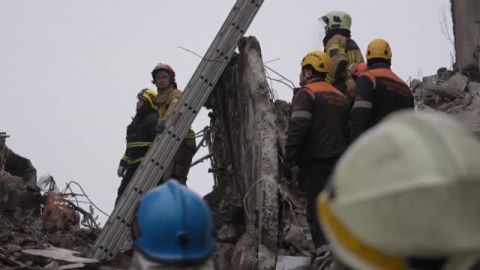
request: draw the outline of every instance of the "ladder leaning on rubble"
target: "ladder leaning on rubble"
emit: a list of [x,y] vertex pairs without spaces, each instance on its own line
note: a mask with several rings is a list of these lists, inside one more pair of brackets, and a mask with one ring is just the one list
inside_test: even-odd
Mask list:
[[165,170],[169,164],[183,139],[225,68],[234,52],[238,41],[245,33],[264,1],[260,0],[237,0],[234,6],[189,82],[166,124],[167,128],[163,134],[157,136],[149,150],[117,204],[96,241],[88,257],[103,260],[110,260],[115,256],[130,232],[130,225],[138,202],[143,194],[158,184]]

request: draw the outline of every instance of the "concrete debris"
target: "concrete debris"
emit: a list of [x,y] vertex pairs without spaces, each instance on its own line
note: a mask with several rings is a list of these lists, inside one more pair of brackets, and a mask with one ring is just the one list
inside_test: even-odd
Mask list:
[[24,250],[21,252],[30,255],[33,257],[38,257],[49,258],[58,261],[70,263],[82,263],[86,264],[99,263],[99,260],[94,259],[79,257],[80,253],[72,250],[57,248],[53,247],[49,247],[45,249],[28,250]]
[[437,111],[446,113],[453,116],[469,130],[478,137],[480,138],[480,121],[478,120],[480,115],[480,83],[475,81],[469,81],[476,77],[471,74],[466,76],[461,73],[454,73],[444,69],[440,69],[437,75],[429,76],[423,78],[422,82],[418,85],[418,81],[413,80],[410,85],[415,97],[416,105],[417,110],[424,111]]
[[18,245],[11,244],[7,244],[5,247],[7,252],[11,253],[15,253],[21,251],[22,249],[22,247]]
[[57,269],[61,270],[76,269],[80,269],[85,267],[86,265],[82,263],[76,263],[78,264],[73,264],[61,266]]
[[215,268],[216,269],[232,269],[232,259],[234,256],[235,245],[228,243],[217,243],[215,252],[214,253],[213,257]]
[[276,258],[277,254],[263,244],[259,244],[258,256],[257,261],[258,269],[269,269],[274,270],[276,265]]
[[277,261],[276,270],[289,270],[294,269],[298,267],[305,266],[309,266],[310,264],[311,259],[310,257],[292,256],[278,256]]
[[422,82],[418,79],[413,79],[410,83],[410,87],[413,93],[414,91],[414,94],[418,86],[420,86]]
[[423,88],[430,92],[443,98],[451,99],[452,100],[457,99],[461,99],[465,97],[465,89],[468,83],[468,77],[457,73],[447,80],[443,82],[437,77],[437,83],[433,83],[429,80],[424,80],[424,85],[422,85]]
[[284,238],[284,242],[291,245],[296,245],[294,246],[299,247],[303,248],[300,251],[304,250],[304,248],[307,248],[307,243],[305,243],[308,239],[302,228],[296,225],[290,224],[288,231],[285,236]]
[[228,225],[224,225],[221,229],[217,231],[217,239],[219,242],[234,243],[239,239],[241,235],[240,234],[238,230],[238,228]]
[[[288,231],[285,227],[302,222],[301,231],[309,236],[309,231],[305,216],[305,204],[297,190],[284,184],[280,179],[281,156],[283,156],[290,111],[290,104],[280,100],[273,100],[274,95],[267,82],[259,43],[254,37],[248,37],[239,41],[240,54],[234,56],[216,85],[205,106],[213,111],[209,114],[212,124],[210,128],[214,163],[213,168],[218,184],[217,188],[205,197],[211,207],[218,232],[218,240],[222,246],[215,251],[216,265],[224,265],[229,253],[225,243],[236,243],[233,257],[229,260],[233,269],[276,269],[277,254],[311,256],[313,253],[313,244],[307,244],[308,237],[303,236],[299,243],[293,243],[296,236],[288,235],[289,243],[283,240]],[[233,237],[235,231],[242,235],[238,241]]]
[[258,232],[253,226],[249,226],[246,233],[240,238],[235,247],[235,248],[232,260],[232,270],[252,269],[256,266],[258,258]]

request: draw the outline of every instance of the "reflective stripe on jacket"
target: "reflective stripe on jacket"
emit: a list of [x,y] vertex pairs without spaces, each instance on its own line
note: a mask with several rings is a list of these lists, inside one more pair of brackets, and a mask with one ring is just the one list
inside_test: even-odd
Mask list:
[[[154,102],[158,107],[158,122],[164,122],[164,123],[168,120],[172,113],[175,106],[178,102],[182,94],[182,91],[173,87],[169,88],[161,91],[160,90]],[[187,133],[186,137],[185,137],[183,142],[194,149],[196,149],[195,135],[194,131],[190,129]]]
[[414,109],[414,100],[409,86],[390,69],[388,64],[379,63],[373,66],[361,76],[357,79],[356,86],[356,95],[351,114],[351,126],[350,141],[354,141],[359,136],[366,130],[376,124],[389,114],[402,109]]
[[127,142],[127,147],[125,153],[120,162],[120,165],[125,167],[130,166],[136,166],[140,164],[155,138],[156,134],[157,112],[149,108],[148,111],[140,113],[137,112],[137,114],[132,121],[132,122],[127,128],[127,134],[126,138]]
[[293,100],[291,118],[289,124],[285,158],[287,162],[298,163],[307,162],[316,159],[323,159],[338,156],[346,149],[348,140],[348,126],[349,104],[347,98],[337,89],[325,81],[318,81],[306,85],[297,92]]

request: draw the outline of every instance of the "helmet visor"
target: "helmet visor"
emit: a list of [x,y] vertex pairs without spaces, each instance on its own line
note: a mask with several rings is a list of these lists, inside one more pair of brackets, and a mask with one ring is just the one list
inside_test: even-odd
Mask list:
[[328,17],[324,16],[323,16],[319,18],[318,17],[318,22],[319,22],[322,28],[328,27],[329,21]]
[[328,24],[329,20],[328,17],[324,16],[318,19],[318,21],[321,27],[324,31],[323,32],[324,35],[327,35],[329,27],[328,28]]

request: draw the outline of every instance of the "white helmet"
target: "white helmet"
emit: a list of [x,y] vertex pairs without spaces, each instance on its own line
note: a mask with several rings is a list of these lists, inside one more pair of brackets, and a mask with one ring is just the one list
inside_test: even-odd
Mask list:
[[412,257],[427,262],[440,259],[441,265],[438,269],[468,269],[480,256],[480,157],[480,143],[462,127],[446,115],[429,113],[402,112],[393,115],[358,139],[343,156],[335,169],[330,185],[317,199],[317,209],[318,217],[335,253],[342,262],[356,269],[407,269],[412,267]]

